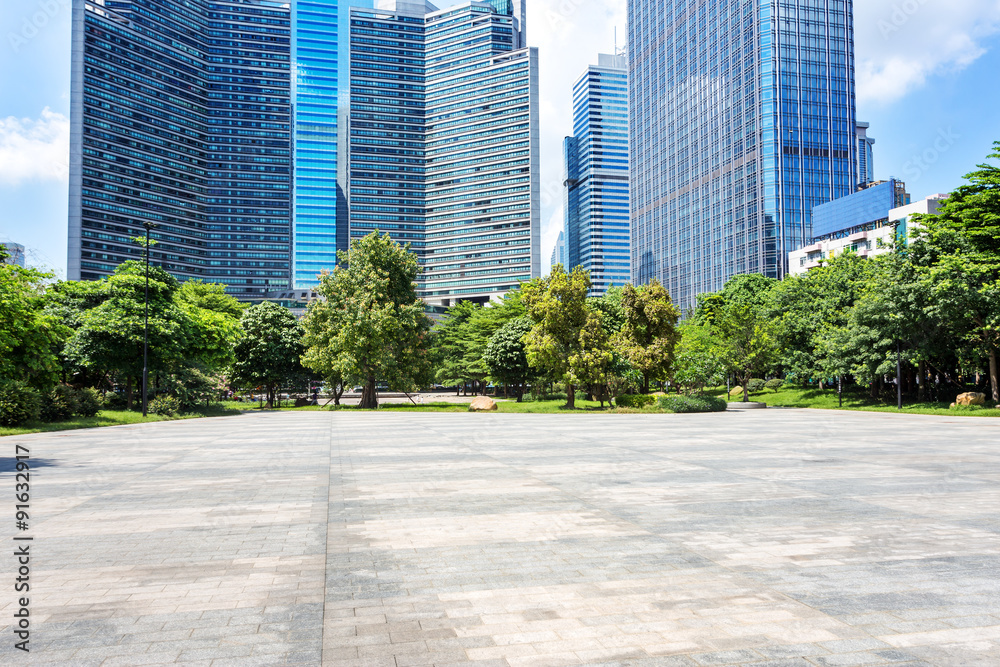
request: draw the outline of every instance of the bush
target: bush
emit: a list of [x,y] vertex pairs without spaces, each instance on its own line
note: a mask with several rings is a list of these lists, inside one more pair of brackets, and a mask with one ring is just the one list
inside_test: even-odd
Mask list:
[[768,380],[765,384],[765,388],[770,389],[776,393],[785,385],[785,381],[779,378]]
[[180,401],[172,396],[161,396],[155,398],[148,404],[147,409],[148,413],[163,416],[174,416],[181,408]]
[[57,386],[42,399],[41,410],[42,421],[51,422],[65,421],[73,417],[79,410],[78,392],[71,386],[63,384]]
[[652,405],[656,403],[656,397],[649,395],[632,395],[626,394],[616,398],[616,406],[624,408],[631,408],[640,409],[644,407]]
[[659,407],[666,412],[677,413],[693,413],[724,412],[727,408],[727,402],[723,398],[708,396],[661,396],[658,400]]
[[85,388],[77,391],[77,399],[78,405],[77,414],[83,417],[95,417],[102,408],[102,399],[96,390],[92,388]]
[[752,394],[761,392],[765,388],[766,384],[765,380],[759,379],[752,379],[747,383],[748,391]]
[[39,417],[39,396],[37,391],[25,384],[18,382],[10,382],[0,386],[0,426],[18,426]]
[[105,409],[114,410],[121,410],[126,408],[126,399],[116,392],[110,391],[105,394],[102,400],[102,404]]

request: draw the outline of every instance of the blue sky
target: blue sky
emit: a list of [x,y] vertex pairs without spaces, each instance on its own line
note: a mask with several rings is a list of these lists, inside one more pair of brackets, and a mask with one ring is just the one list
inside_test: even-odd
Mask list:
[[[983,161],[1000,135],[1000,0],[859,0],[855,4],[859,120],[870,121],[875,144],[875,178],[901,177],[915,199],[951,190],[962,182],[962,176]],[[29,263],[65,274],[66,259],[67,161],[69,97],[70,0],[4,0],[0,23],[0,241],[16,241],[27,246]],[[529,0],[528,42],[540,49],[541,75],[543,266],[547,261],[561,225],[561,140],[571,132],[570,95],[571,84],[599,53],[613,50],[616,25],[619,43],[624,42],[626,0]],[[448,0],[437,5],[456,4]]]

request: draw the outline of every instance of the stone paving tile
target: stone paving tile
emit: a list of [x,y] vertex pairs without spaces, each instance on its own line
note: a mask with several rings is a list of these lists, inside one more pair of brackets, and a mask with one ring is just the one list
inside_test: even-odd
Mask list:
[[[3,439],[26,444],[48,464],[33,471],[32,649],[27,657],[0,643],[0,663],[138,665],[291,665],[504,667],[574,665],[629,667],[894,665],[900,667],[1000,665],[1000,450],[1000,424],[988,420],[779,410],[702,416],[594,416],[289,413],[132,426]],[[15,600],[0,598],[0,618],[9,620]]]

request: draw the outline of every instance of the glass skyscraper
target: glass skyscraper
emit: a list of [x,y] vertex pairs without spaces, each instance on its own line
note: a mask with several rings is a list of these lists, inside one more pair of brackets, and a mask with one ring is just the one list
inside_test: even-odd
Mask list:
[[852,193],[858,184],[854,68],[853,7],[850,0],[628,0],[632,179],[632,276],[639,284],[658,277],[681,307],[694,306],[697,294],[719,290],[731,275],[753,272],[779,278],[787,272],[787,254],[811,239],[810,218],[812,207]]
[[573,88],[574,136],[566,138],[564,145],[565,171],[565,239],[568,270],[580,266],[591,273],[591,296],[602,296],[610,286],[630,283],[628,105],[628,63],[624,56],[600,54],[597,66],[590,66]]
[[378,230],[411,245],[425,269],[418,279],[418,293],[431,305],[451,305],[460,300],[487,301],[540,274],[540,212],[537,50],[524,47],[524,3],[507,0],[472,2],[438,11],[431,3],[382,0],[376,3],[355,0],[351,12],[351,84],[349,174],[350,235],[353,239]]
[[130,238],[141,235],[144,220],[157,224],[152,261],[183,279],[196,278],[225,283],[236,297],[254,301],[273,291],[312,288],[323,270],[332,270],[351,240],[378,229],[411,246],[425,270],[420,279],[420,294],[434,305],[494,298],[540,273],[539,227],[537,51],[525,48],[523,0],[474,1],[444,10],[410,0],[193,0],[74,0],[69,262],[70,278],[96,279],[142,251]]
[[288,285],[290,277],[291,138],[290,133],[290,15],[287,3],[264,0],[106,0],[94,3],[73,0],[68,278],[93,280],[112,272],[122,261],[141,258],[141,248],[130,239],[142,235],[144,221],[157,225],[151,260],[182,279],[198,278],[227,284],[234,295],[248,300]]

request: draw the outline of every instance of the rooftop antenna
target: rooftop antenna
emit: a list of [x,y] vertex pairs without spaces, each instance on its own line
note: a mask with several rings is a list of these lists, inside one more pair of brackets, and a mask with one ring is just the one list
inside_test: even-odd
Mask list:
[[617,26],[615,26],[614,29],[614,52],[617,56],[618,51],[617,46]]

